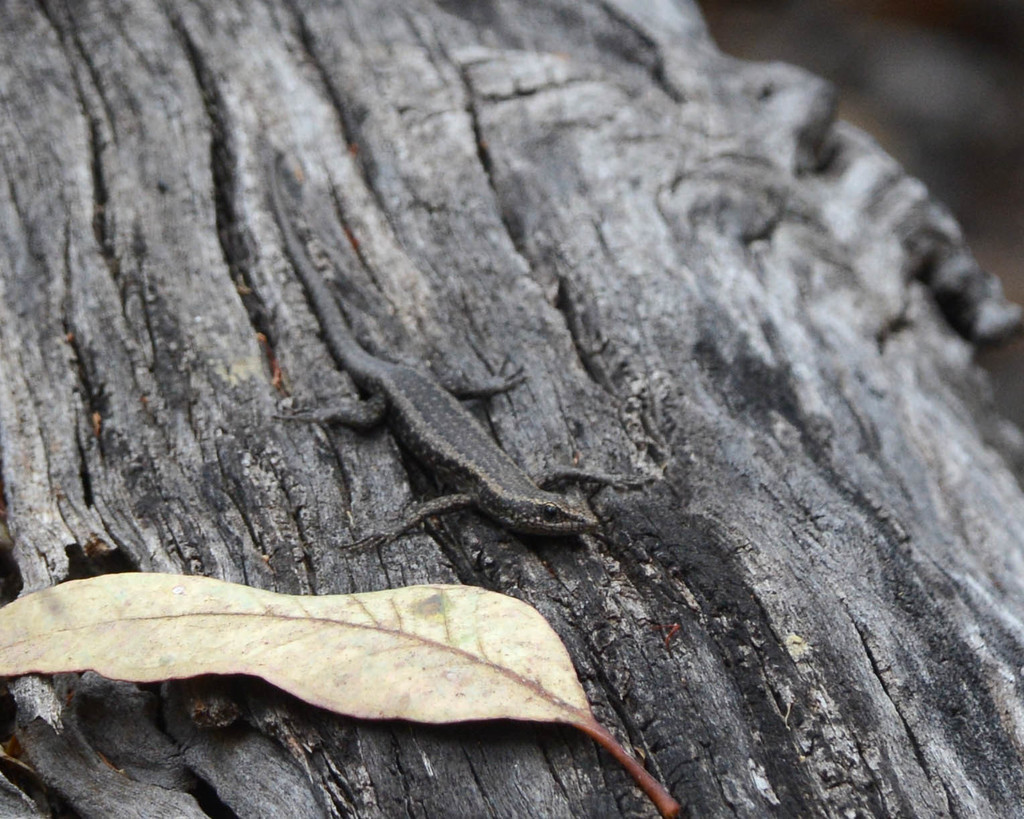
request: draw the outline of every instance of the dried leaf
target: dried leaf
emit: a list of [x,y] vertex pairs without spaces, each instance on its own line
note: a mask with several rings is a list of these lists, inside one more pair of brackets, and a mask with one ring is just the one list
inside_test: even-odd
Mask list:
[[246,674],[258,676],[308,702],[353,717],[439,723],[498,718],[564,723],[584,730],[616,757],[666,816],[675,816],[680,806],[594,719],[565,647],[538,611],[513,598],[468,586],[427,585],[363,594],[327,596],[288,596],[202,577],[146,573],[110,575],[70,582],[26,596],[0,610],[0,676],[92,670],[111,678],[142,683],[210,674]]

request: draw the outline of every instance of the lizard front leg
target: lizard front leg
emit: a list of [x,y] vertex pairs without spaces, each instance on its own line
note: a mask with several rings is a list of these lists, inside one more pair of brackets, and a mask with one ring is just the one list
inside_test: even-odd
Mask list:
[[538,477],[534,478],[534,482],[540,487],[547,488],[555,484],[571,482],[576,483],[592,483],[623,488],[637,488],[656,481],[656,477],[643,475],[633,476],[608,473],[598,470],[592,470],[569,466],[562,467],[551,467]]

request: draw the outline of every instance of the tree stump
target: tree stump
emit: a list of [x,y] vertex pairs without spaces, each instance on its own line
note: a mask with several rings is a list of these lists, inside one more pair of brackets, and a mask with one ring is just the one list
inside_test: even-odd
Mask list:
[[[831,89],[792,66],[738,63],[716,51],[693,4],[639,0],[349,0],[343,3],[11,2],[0,11],[3,187],[0,191],[0,441],[9,539],[0,560],[3,600],[73,578],[115,571],[193,572],[292,594],[337,594],[433,582],[473,584],[528,600],[564,639],[597,715],[695,816],[1012,816],[1024,802],[1024,498],[1012,465],[1021,463],[1021,435],[993,415],[971,345],[1001,339],[1019,316],[972,258],[953,219],[865,135],[834,120]],[[13,681],[0,709],[24,766],[0,759],[0,811],[6,816],[649,816],[654,811],[615,763],[582,734],[554,726],[508,723],[440,727],[358,721],[320,711],[250,678],[224,678],[136,687],[86,674]],[[383,429],[365,433],[283,422],[281,412],[354,394],[352,382],[331,360],[268,207],[265,155],[280,150],[302,165],[316,257],[362,344],[378,354],[479,378],[522,367],[526,382],[475,410],[507,453],[533,474],[565,464],[656,479],[636,489],[587,488],[586,499],[603,523],[595,539],[516,537],[469,509],[373,550],[348,547],[440,487]]]

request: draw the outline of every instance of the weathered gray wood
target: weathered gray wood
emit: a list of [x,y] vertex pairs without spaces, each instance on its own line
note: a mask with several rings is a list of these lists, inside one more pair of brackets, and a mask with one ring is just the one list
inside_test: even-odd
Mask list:
[[[1020,435],[992,417],[970,342],[997,339],[1015,326],[1017,313],[970,257],[954,221],[865,136],[833,120],[829,88],[790,66],[740,64],[715,52],[694,5],[666,0],[349,0],[343,4],[99,2],[6,2],[0,12],[0,158],[0,448],[13,549],[2,588],[25,593],[82,574],[124,569],[195,572],[290,593],[338,593],[426,582],[466,582],[513,594],[534,603],[564,638],[599,717],[634,747],[694,816],[1014,816],[1024,802],[1024,498],[1007,461],[1021,454]],[[145,689],[74,678],[14,682],[22,747],[55,801],[84,816],[188,815],[223,804],[241,816],[650,816],[651,809],[620,770],[586,738],[560,728],[509,725],[436,728],[357,722],[312,709],[253,681],[223,681],[201,696],[175,686]],[[637,491],[598,490],[590,499],[605,524],[597,542],[516,538],[471,511],[371,552],[343,548],[436,487],[383,430],[367,434],[282,423],[274,363],[298,406],[352,392],[326,352],[267,208],[264,158],[282,149],[303,163],[322,259],[361,338],[375,350],[480,377],[511,363],[526,368],[527,384],[479,409],[503,447],[532,473],[564,463],[665,477]],[[88,712],[55,694],[84,686],[112,717],[106,738]],[[194,717],[208,697],[228,703],[211,725]],[[4,783],[0,806],[19,803]]]
[[17,788],[4,776],[0,774],[0,810],[3,816],[13,819],[39,819],[39,817],[45,816],[25,793]]

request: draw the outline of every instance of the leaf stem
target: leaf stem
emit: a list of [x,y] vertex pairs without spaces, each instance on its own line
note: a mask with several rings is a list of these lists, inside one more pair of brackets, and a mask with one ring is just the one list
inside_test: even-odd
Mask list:
[[578,728],[589,735],[612,755],[627,771],[641,789],[651,800],[664,818],[672,819],[679,814],[681,807],[662,784],[656,779],[628,752],[618,742],[611,733],[590,716],[575,724]]

